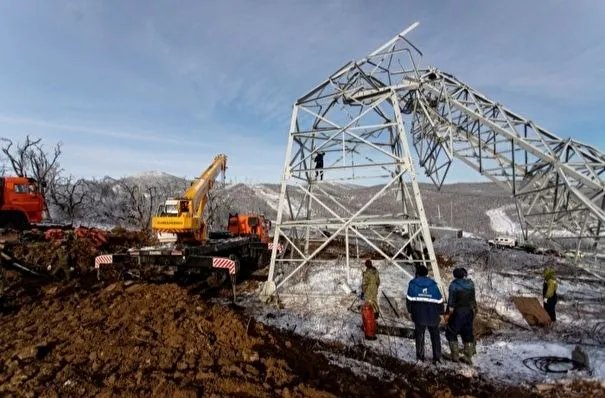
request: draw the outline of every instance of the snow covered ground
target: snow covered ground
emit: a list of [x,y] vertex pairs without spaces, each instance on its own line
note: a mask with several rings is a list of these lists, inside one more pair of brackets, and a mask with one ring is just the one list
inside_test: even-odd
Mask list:
[[514,207],[514,205],[507,205],[497,208],[486,211],[486,215],[490,218],[490,225],[491,229],[497,233],[515,236],[522,234],[522,230],[519,224],[514,221],[507,215],[505,211],[507,208]]
[[[470,276],[475,282],[480,311],[491,313],[498,322],[493,334],[479,340],[473,367],[448,362],[438,365],[466,376],[479,375],[497,382],[522,383],[531,384],[548,382],[559,379],[582,378],[605,379],[605,341],[597,341],[594,329],[605,317],[605,284],[585,273],[573,271],[565,264],[555,264],[561,271],[559,292],[562,296],[558,308],[558,322],[547,329],[531,330],[511,301],[511,295],[529,295],[540,296],[542,284],[541,271],[546,261],[544,257],[513,250],[492,250],[483,242],[472,239],[436,241],[436,250],[470,269]],[[416,363],[414,340],[383,335],[374,341],[366,341],[361,330],[361,319],[354,294],[345,294],[346,286],[359,290],[362,262],[360,258],[348,272],[342,263],[311,265],[304,277],[281,294],[283,309],[261,305],[255,296],[249,297],[246,304],[259,320],[270,325],[291,330],[305,336],[352,345],[361,344],[379,353],[393,356],[410,363]],[[383,317],[378,323],[390,326],[414,327],[407,317],[404,300],[408,279],[402,271],[391,265],[376,260],[381,279],[380,306]],[[575,345],[580,345],[589,355],[592,369],[588,371],[572,371],[565,373],[544,373],[523,361],[533,357],[552,356],[570,357]],[[448,283],[451,279],[451,269],[441,275]],[[442,348],[445,353],[450,351],[442,333]],[[390,307],[382,292],[388,296],[399,316]],[[432,354],[427,334],[427,358]],[[435,366],[429,363],[422,363],[417,366]]]
[[[522,230],[521,225],[510,217],[507,213],[508,210],[516,209],[514,204],[509,204],[497,208],[488,210],[484,213],[490,218],[490,227],[495,233],[518,237],[522,235]],[[572,235],[569,231],[563,230],[552,230],[552,236],[559,237],[567,237]],[[530,230],[530,235],[533,230]]]

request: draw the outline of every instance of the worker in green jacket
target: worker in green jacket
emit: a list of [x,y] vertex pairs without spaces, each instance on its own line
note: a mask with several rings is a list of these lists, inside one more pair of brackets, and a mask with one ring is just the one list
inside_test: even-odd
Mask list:
[[556,320],[556,316],[555,307],[558,300],[557,295],[557,288],[556,275],[555,270],[551,267],[547,267],[544,271],[543,296],[544,308],[554,323]]
[[374,313],[376,318],[378,318],[379,311],[378,304],[378,288],[380,284],[380,279],[378,271],[373,265],[371,260],[369,259],[365,261],[366,270],[363,271],[362,282],[362,299],[369,303],[373,307]]

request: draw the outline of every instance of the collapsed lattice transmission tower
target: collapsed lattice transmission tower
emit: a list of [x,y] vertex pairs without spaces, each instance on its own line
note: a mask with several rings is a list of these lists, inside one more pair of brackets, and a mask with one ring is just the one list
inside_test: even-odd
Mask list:
[[[282,177],[272,256],[268,279],[261,296],[270,297],[280,288],[297,286],[297,273],[323,261],[329,261],[334,246],[341,248],[342,260],[348,269],[351,256],[368,251],[375,252],[410,278],[411,264],[423,263],[433,270],[433,274],[441,283],[409,145],[410,139],[417,152],[420,165],[437,186],[441,187],[455,157],[509,191],[515,199],[525,239],[538,235],[554,243],[572,239],[576,246],[598,249],[605,219],[605,185],[603,181],[605,158],[596,148],[570,140],[563,140],[482,95],[452,76],[435,69],[418,69],[415,56],[421,53],[405,36],[419,24],[415,23],[363,59],[348,63],[294,104]],[[347,182],[366,179],[371,186],[353,190]],[[316,171],[318,154],[324,154],[323,174]],[[287,248],[278,256],[278,242]],[[406,130],[404,118],[408,118],[410,128]]]

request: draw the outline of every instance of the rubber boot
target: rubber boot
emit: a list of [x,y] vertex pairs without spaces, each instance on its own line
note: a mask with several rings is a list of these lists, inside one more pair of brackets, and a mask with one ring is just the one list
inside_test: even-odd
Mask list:
[[472,355],[476,355],[477,354],[476,349],[476,341],[477,340],[473,339],[472,344]]
[[461,359],[463,362],[469,365],[472,365],[473,346],[472,342],[467,342],[469,343],[464,343],[464,355]]
[[459,362],[460,358],[459,357],[459,349],[458,342],[456,341],[450,341],[449,344],[449,346],[451,354],[451,360],[454,362]]

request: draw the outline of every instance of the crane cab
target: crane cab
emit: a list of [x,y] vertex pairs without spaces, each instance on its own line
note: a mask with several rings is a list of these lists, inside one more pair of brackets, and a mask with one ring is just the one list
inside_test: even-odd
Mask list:
[[192,201],[185,199],[169,199],[158,207],[156,214],[152,219],[152,228],[161,243],[175,243],[178,241],[183,241],[194,240],[201,241],[205,240],[205,224],[199,219],[193,217],[192,206]]

